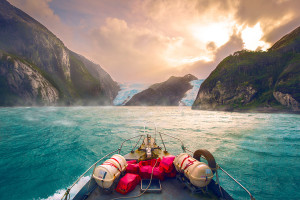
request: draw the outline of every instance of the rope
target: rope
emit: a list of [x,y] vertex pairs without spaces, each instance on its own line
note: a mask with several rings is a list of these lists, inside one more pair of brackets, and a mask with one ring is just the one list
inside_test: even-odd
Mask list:
[[153,176],[154,168],[154,166],[156,166],[158,159],[156,159],[156,161],[152,169],[152,171],[150,181],[146,189],[144,190],[146,191],[144,191],[138,195],[130,197],[119,197],[111,199],[112,200],[120,199],[124,199],[137,198],[143,195],[149,188],[151,184]]

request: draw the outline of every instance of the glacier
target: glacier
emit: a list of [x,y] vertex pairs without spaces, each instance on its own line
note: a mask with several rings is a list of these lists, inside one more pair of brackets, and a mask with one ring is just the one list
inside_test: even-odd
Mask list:
[[120,106],[124,105],[136,94],[148,88],[149,86],[149,84],[137,83],[124,83],[120,84],[120,90],[117,95],[113,102],[114,105],[116,106]]
[[[120,106],[124,105],[136,94],[146,89],[150,86],[150,84],[136,83],[123,83],[121,84],[120,85],[120,90],[117,95],[113,102],[114,106]],[[193,88],[187,91],[185,97],[180,101],[179,105],[182,106],[192,106],[193,103],[198,93],[199,89],[201,85],[204,80],[202,79],[198,79],[200,80],[194,80],[189,83],[193,86]]]
[[198,93],[200,87],[204,80],[205,79],[201,79],[197,80],[194,80],[189,83],[193,86],[193,88],[187,91],[185,97],[180,101],[179,105],[182,106],[192,106],[192,105],[195,100]]

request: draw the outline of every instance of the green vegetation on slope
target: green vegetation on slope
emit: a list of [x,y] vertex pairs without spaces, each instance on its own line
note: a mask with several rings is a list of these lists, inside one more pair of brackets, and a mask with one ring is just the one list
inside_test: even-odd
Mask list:
[[[78,60],[73,53],[70,53],[71,77],[72,84],[73,84],[76,89],[77,95],[81,97],[80,98],[83,104],[88,104],[88,102],[94,103],[98,102],[99,104],[108,103],[109,99],[101,98],[102,95],[104,95],[104,91],[101,90],[101,86],[98,80],[93,77],[87,70],[84,65],[82,61]],[[95,102],[90,102],[93,101]]]
[[[223,60],[202,84],[197,97],[192,108],[199,109],[228,110],[246,110],[259,108],[272,108],[275,110],[289,110],[293,109],[289,105],[293,101],[294,104],[300,101],[300,68],[299,64],[300,58],[300,28],[296,28],[293,32],[285,36],[266,52],[260,51],[250,51],[244,50],[236,52]],[[289,97],[284,97],[287,105],[284,105],[275,98],[274,92],[279,92],[285,95],[289,95]]]

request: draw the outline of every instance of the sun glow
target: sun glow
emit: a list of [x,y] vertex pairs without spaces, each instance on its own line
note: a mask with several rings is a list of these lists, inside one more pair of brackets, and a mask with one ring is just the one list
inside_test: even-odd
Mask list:
[[[192,51],[188,48],[186,42],[190,42],[189,38],[177,37],[173,37],[175,38],[171,38],[170,42],[163,56],[164,59],[167,63],[169,67],[180,67],[193,64],[194,63],[198,61],[208,62],[212,60],[213,59],[212,54],[208,52],[202,51],[201,55],[200,56],[198,51]],[[203,44],[204,48],[206,47]]]
[[[178,67],[186,65],[192,64],[198,61],[209,62],[214,59],[214,51],[221,46],[228,42],[233,31],[232,29],[233,23],[228,20],[223,21],[225,22],[203,23],[193,23],[187,26],[187,29],[190,33],[184,37],[173,38],[166,51],[165,58],[166,62],[172,67]],[[194,44],[197,48],[192,51],[189,48],[187,48]],[[213,48],[208,49],[207,45],[211,43]]]
[[203,43],[215,42],[216,47],[219,47],[226,43],[229,39],[231,34],[232,34],[232,26],[228,23],[224,22],[226,23],[215,23],[204,25],[192,25],[190,28],[190,30],[195,39]]
[[241,32],[242,39],[244,43],[244,48],[250,50],[257,50],[258,48],[264,50],[268,49],[270,45],[267,43],[263,41],[261,41],[262,35],[263,37],[263,32],[261,28],[260,23],[258,23],[253,27],[248,27],[248,26],[244,29]]
[[200,56],[198,57],[192,57],[176,58],[168,58],[166,59],[170,66],[175,67],[181,66],[194,63],[198,61],[201,61],[208,62],[212,60],[211,58],[204,56]]

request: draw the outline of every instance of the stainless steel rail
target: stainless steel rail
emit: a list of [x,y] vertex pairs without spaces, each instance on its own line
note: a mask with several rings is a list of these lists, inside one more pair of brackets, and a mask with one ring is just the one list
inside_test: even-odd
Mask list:
[[[139,139],[133,148],[132,151],[135,149],[142,137],[145,137],[145,135],[138,135],[131,138],[124,140],[121,144],[119,148],[111,152],[100,159],[92,165],[75,181],[67,190],[61,199],[62,200],[67,200],[70,195],[70,191],[79,180],[90,170],[94,167],[93,172],[95,169],[97,164],[104,159],[110,155],[118,151],[120,152],[125,142],[131,140],[135,138],[140,137]],[[218,165],[217,164],[217,169],[219,169],[222,171],[234,181],[243,189],[248,193],[251,199],[251,200],[255,200],[255,199],[252,195],[244,186],[231,176],[231,175]],[[192,155],[193,153],[193,152],[185,147],[182,140],[179,138],[165,133],[159,132],[160,136],[162,135],[161,134],[168,136],[172,138],[180,141],[183,152],[189,151]],[[205,159],[205,157],[201,156],[201,157]],[[161,136],[162,141],[163,141],[162,137]],[[166,151],[166,148],[165,149]]]
[[119,154],[122,148],[124,143],[127,141],[131,140],[135,138],[140,137],[140,138],[136,144],[133,149],[135,148],[140,140],[144,135],[137,135],[139,136],[135,136],[131,138],[127,139],[122,142],[120,147],[117,149],[111,152],[100,159],[92,165],[77,179],[67,190],[61,199],[62,200],[68,200],[66,199],[70,198],[70,191],[74,186],[77,182],[78,183],[81,178],[94,167],[93,171],[93,173],[95,169],[97,164],[104,159],[114,153],[118,151],[119,151]]
[[103,157],[96,162],[92,165],[78,178],[67,190],[64,195],[61,199],[61,200],[65,198],[65,200],[68,198],[70,191],[79,180],[93,167],[95,166],[101,161],[105,158],[114,153],[118,151],[120,149],[117,149],[108,154]]
[[146,137],[144,135],[140,135],[140,137],[136,144],[131,151],[132,154],[134,151],[134,150],[143,136]]
[[159,132],[159,134],[161,134],[166,135],[172,138],[176,139],[180,141],[182,146],[181,146],[184,152],[185,152],[186,148],[185,148],[183,143],[181,139],[171,135],[165,133]]
[[167,152],[165,144],[161,135],[161,132],[159,132],[160,137],[165,150],[165,152]]
[[[144,137],[142,136],[146,137],[143,135],[139,135],[135,136],[131,138],[124,140],[121,144],[120,148],[119,149],[119,154],[121,150],[123,146],[123,145],[125,142],[133,139],[137,137],[140,137],[140,138],[137,143],[140,141],[141,137]],[[136,146],[133,148],[134,149]],[[136,145],[137,145],[137,144],[136,143]]]
[[227,172],[222,168],[219,166],[217,167],[221,170],[228,176],[233,180],[241,187],[248,193],[251,199],[251,200],[255,200],[255,199],[249,191],[240,183]]
[[[251,193],[240,183],[235,179],[227,172],[217,164],[217,170],[218,168],[222,171],[234,181],[243,189],[249,194],[251,200],[255,200],[255,199]],[[172,138],[179,140],[181,142],[182,148],[184,152],[187,151],[191,153],[193,155],[194,152],[193,152],[185,147],[181,139],[179,138],[165,133],[159,132],[161,134],[166,135]],[[202,158],[206,159],[205,157],[201,156]]]
[[193,155],[194,152],[193,152],[190,150],[186,148],[184,149],[189,152]]

